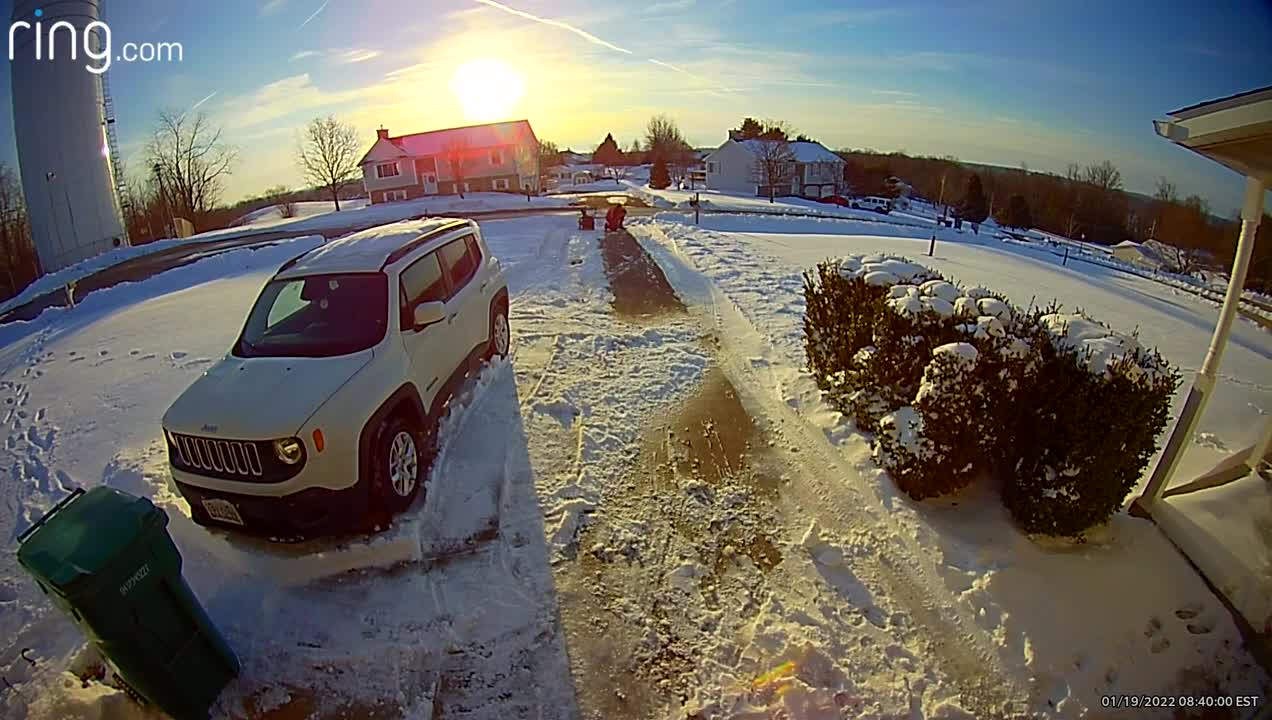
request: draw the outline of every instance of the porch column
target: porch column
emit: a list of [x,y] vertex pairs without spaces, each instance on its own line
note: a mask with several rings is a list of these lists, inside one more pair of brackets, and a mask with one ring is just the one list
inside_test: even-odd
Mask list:
[[1242,211],[1242,223],[1231,276],[1218,321],[1202,366],[1195,378],[1180,415],[1151,478],[1143,493],[1136,502],[1146,511],[1158,499],[1177,466],[1185,444],[1190,441],[1216,382],[1217,374],[1239,304],[1253,249],[1256,232],[1262,216],[1265,187],[1259,179],[1247,175],[1245,196]]

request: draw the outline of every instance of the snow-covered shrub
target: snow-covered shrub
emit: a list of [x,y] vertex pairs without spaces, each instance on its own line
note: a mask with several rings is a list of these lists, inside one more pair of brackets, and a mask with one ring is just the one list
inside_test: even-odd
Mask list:
[[816,275],[805,274],[806,317],[804,321],[806,353],[810,370],[833,406],[845,414],[853,416],[859,429],[873,433],[881,416],[909,402],[915,392],[933,347],[957,339],[952,304],[935,295],[925,294],[919,284],[935,277],[931,271],[900,258],[873,256],[824,262],[818,266]]
[[1056,307],[1023,311],[984,287],[963,289],[902,258],[877,256],[826,262],[805,277],[805,343],[809,367],[830,403],[855,418],[858,429],[875,433],[876,457],[900,488],[917,499],[955,491],[983,471],[1002,478],[1004,503],[1027,532],[1073,535],[1103,521],[1119,508],[1154,453],[1156,440],[1167,421],[1170,399],[1179,381],[1178,373],[1156,353],[1082,315],[1062,315]]
[[1180,375],[1156,352],[1142,348],[1134,337],[1119,334],[1080,314],[1059,314],[1054,308],[1036,315],[1038,364],[1019,399],[1030,414],[1016,425],[1003,478],[1003,501],[1015,519],[1026,532],[1053,535],[1076,535],[1103,522],[1120,509],[1156,450],[1156,439],[1167,424],[1171,398],[1180,381]]
[[955,492],[970,484],[981,464],[989,419],[985,414],[985,386],[975,375],[979,352],[971,343],[959,342],[937,346],[923,372],[922,381],[911,406],[904,406],[880,419],[875,448],[876,460],[890,475],[899,488],[916,500]]

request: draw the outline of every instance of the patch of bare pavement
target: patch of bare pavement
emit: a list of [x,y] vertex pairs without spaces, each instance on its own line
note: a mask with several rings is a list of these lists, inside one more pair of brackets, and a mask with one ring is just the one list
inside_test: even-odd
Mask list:
[[583,532],[576,561],[558,566],[561,613],[584,718],[667,718],[694,691],[700,659],[697,649],[709,644],[720,628],[714,623],[692,624],[682,612],[681,601],[698,595],[707,612],[741,618],[752,614],[769,570],[783,561],[781,553],[767,529],[775,526],[773,503],[779,482],[767,446],[722,370],[713,367],[694,396],[679,410],[646,430],[636,470],[608,494],[597,522]]
[[600,241],[604,267],[614,299],[613,306],[617,315],[633,319],[650,319],[670,313],[681,314],[687,313],[685,305],[675,293],[662,270],[627,230],[605,232]]

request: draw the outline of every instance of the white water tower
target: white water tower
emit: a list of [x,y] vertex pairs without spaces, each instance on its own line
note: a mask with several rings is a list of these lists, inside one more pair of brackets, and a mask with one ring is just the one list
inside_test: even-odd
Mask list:
[[[95,54],[109,45],[86,27],[100,18],[101,0],[16,0],[12,21],[30,23],[30,29],[19,28],[9,34],[13,39],[11,70],[13,115],[22,182],[34,242],[42,271],[47,274],[127,243],[113,173],[107,121],[108,96],[101,76],[87,68],[102,65],[86,55],[85,36]],[[74,34],[63,26],[50,34],[50,29],[61,20],[71,24]]]

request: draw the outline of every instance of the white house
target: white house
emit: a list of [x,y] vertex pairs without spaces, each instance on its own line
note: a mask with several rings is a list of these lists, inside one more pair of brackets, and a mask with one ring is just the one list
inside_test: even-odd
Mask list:
[[[393,137],[383,127],[377,131],[377,140],[360,162],[369,199],[372,204],[440,194],[455,194],[459,192],[501,191],[516,192],[539,190],[538,142],[528,121],[522,120],[439,130]],[[453,159],[462,167],[462,178],[455,176]]]
[[[757,158],[764,146],[764,140],[735,140],[731,138],[705,158],[707,189],[767,197],[769,188],[762,183],[756,170]],[[775,194],[814,197],[833,195],[842,184],[844,160],[817,142],[789,142],[788,146],[793,160],[790,185],[777,188]]]
[[606,168],[602,165],[590,163],[586,164],[568,164],[550,167],[545,170],[545,177],[549,188],[554,189],[565,186],[589,184],[604,176]]

